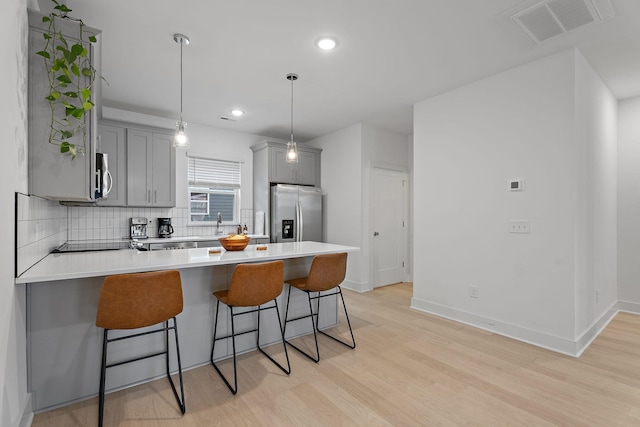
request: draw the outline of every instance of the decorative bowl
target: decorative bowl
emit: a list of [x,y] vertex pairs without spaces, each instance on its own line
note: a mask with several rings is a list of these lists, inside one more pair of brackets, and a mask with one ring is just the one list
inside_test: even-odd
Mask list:
[[218,239],[221,244],[225,250],[230,251],[241,251],[245,249],[251,239],[248,237],[244,236],[244,239],[235,238],[227,237],[222,237]]

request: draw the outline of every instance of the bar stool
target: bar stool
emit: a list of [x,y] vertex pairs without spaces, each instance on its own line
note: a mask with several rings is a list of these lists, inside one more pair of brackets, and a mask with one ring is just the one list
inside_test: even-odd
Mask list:
[[[103,425],[106,370],[105,369],[165,354],[167,376],[182,414],[186,411],[176,316],[183,311],[183,299],[180,273],[176,269],[167,271],[114,275],[105,277],[102,285],[96,318],[96,326],[104,329],[103,338],[99,398],[99,426]],[[109,343],[156,333],[165,332],[165,350],[156,353],[107,364],[107,347]],[[181,397],[179,397],[169,371],[169,329],[174,331]],[[159,324],[163,323],[163,328],[112,338],[108,337],[110,330],[131,330]],[[173,319],[173,326],[169,326],[168,319]]]
[[[320,358],[317,336],[318,332],[354,350],[356,345],[353,333],[340,285],[344,280],[346,274],[347,252],[343,253],[318,255],[314,257],[308,276],[286,281],[290,285],[288,294],[283,331],[283,335],[285,334],[287,323],[311,317],[316,350],[316,356],[311,355],[289,341],[285,342],[317,364]],[[318,325],[320,304],[320,299],[336,295],[340,295],[351,337],[351,343],[343,341],[319,329]],[[292,287],[307,293],[310,314],[288,319],[289,305]],[[316,300],[316,311],[314,314],[311,300]],[[320,293],[336,289],[334,293]],[[311,293],[318,293],[313,297]],[[312,320],[315,315],[315,322]]]
[[[257,331],[257,347],[262,353],[285,373],[289,376],[291,369],[283,334],[282,341],[286,356],[287,368],[285,368],[268,354],[260,346],[260,312],[275,308],[278,320],[278,330],[282,335],[280,315],[276,299],[282,292],[283,286],[284,264],[283,260],[263,263],[249,264],[240,264],[236,267],[228,290],[219,291],[212,293],[217,299],[211,355],[211,363],[232,393],[237,394],[236,336]],[[230,383],[213,360],[216,341],[232,338],[234,387]],[[228,306],[230,311],[231,327],[231,335],[216,337],[217,326],[220,302]],[[234,317],[258,312],[257,328],[242,332],[235,332]],[[234,307],[257,307],[256,309],[234,313]],[[261,306],[271,301],[275,304],[268,307]]]

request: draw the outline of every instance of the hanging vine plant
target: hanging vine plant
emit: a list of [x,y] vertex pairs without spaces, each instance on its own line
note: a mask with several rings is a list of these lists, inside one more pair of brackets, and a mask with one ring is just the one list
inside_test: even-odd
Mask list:
[[[43,35],[45,42],[44,50],[35,52],[44,59],[49,85],[49,91],[45,98],[49,104],[51,112],[48,143],[60,146],[60,153],[68,155],[73,159],[78,155],[84,155],[86,146],[87,128],[85,117],[95,106],[92,97],[94,84],[96,80],[96,70],[92,65],[88,47],[97,41],[96,35],[85,29],[85,25],[82,20],[68,15],[72,10],[65,5],[56,0],[51,0],[55,6],[53,12],[43,17],[42,22],[48,25],[48,29]],[[77,23],[78,27],[77,41],[68,40],[56,26],[59,19]],[[76,135],[80,136],[81,143],[74,143],[69,140]]]

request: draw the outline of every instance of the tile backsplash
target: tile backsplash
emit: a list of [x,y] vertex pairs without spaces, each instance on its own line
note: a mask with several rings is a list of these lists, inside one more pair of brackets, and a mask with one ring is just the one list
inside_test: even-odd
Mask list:
[[[198,236],[216,236],[216,225],[200,226],[188,226],[188,208],[130,208],[108,207],[81,207],[63,206],[57,202],[16,193],[17,220],[16,274],[18,276],[47,255],[54,249],[67,241],[128,239],[130,234],[130,217],[144,217],[148,219],[147,233],[149,237],[157,237],[158,218],[171,217],[175,237]],[[241,226],[247,225],[249,233],[253,233],[253,209],[241,209],[240,216]],[[237,224],[221,226],[224,233],[236,232]]]
[[[68,240],[96,240],[129,238],[130,217],[144,217],[148,219],[147,233],[149,237],[157,237],[158,218],[171,217],[174,230],[173,236],[179,237],[190,236],[214,236],[216,232],[216,226],[188,226],[188,208],[129,208],[107,207],[68,207]],[[249,232],[253,232],[253,209],[241,209],[240,218],[242,226],[246,224]],[[223,225],[222,229],[227,233],[236,231],[237,225]]]
[[16,217],[17,225],[17,245],[16,250],[17,267],[16,276],[21,274],[67,240],[67,226],[68,222],[67,213],[67,207],[61,205],[57,202],[47,200],[36,197],[31,197],[20,193],[16,193],[16,199],[17,213]]

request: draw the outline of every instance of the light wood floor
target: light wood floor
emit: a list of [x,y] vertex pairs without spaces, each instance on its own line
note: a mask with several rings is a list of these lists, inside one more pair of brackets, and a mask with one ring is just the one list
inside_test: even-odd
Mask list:
[[[412,289],[408,282],[361,294],[345,291],[346,300],[356,336],[357,349],[351,350],[321,336],[321,362],[316,365],[290,349],[293,373],[288,378],[257,351],[239,358],[239,393],[233,397],[210,365],[185,372],[187,414],[181,417],[166,378],[106,396],[105,426],[308,426],[337,426],[341,425],[386,426],[444,425],[449,426],[593,426],[640,425],[640,316],[620,313],[579,359],[561,355],[477,329],[408,309]],[[97,398],[36,416],[32,426],[89,426],[97,424]]]

